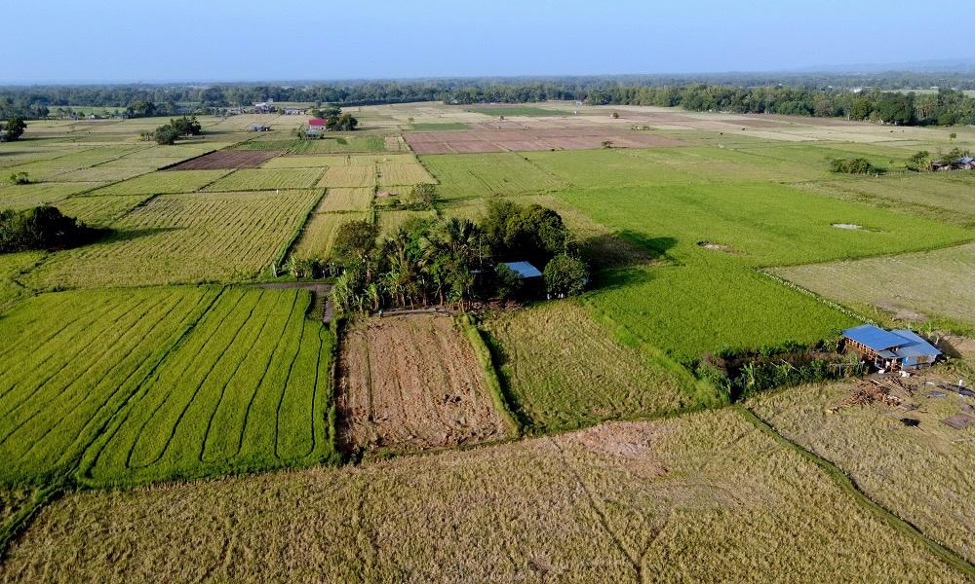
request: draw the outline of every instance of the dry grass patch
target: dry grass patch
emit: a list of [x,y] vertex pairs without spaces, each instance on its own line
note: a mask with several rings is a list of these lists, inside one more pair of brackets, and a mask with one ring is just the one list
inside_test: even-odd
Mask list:
[[546,303],[517,311],[496,313],[483,324],[495,340],[509,387],[525,417],[538,430],[576,428],[608,419],[659,415],[698,404],[695,381],[678,366],[657,360],[633,346],[627,346],[617,341],[611,331],[594,320],[586,308],[572,300]]
[[339,364],[338,403],[340,442],[347,451],[402,451],[476,443],[505,438],[507,434],[504,418],[493,407],[487,384],[470,343],[456,328],[452,318],[421,314],[368,319],[351,325],[342,341]]
[[894,581],[910,577],[919,581],[968,582],[972,577],[954,572],[918,543],[897,532],[858,505],[815,466],[758,431],[728,409],[652,423],[615,423],[577,433],[498,446],[335,469],[324,468],[144,489],[71,494],[48,507],[13,546],[1,569],[0,578],[22,581],[223,580],[347,582],[352,581],[454,582],[545,581],[605,582],[670,581]]
[[[854,388],[852,383],[845,382],[822,386],[804,386],[754,398],[748,406],[785,436],[836,464],[853,479],[867,495],[922,531],[972,562],[974,558],[974,489],[973,470],[974,446],[972,428],[957,430],[940,421],[954,414],[973,411],[973,400],[920,382],[913,396],[903,395],[905,402],[915,404],[917,409],[912,410],[880,404],[846,407],[842,405]],[[901,417],[919,420],[918,426],[910,427],[901,422]],[[931,397],[934,391],[944,397]]]

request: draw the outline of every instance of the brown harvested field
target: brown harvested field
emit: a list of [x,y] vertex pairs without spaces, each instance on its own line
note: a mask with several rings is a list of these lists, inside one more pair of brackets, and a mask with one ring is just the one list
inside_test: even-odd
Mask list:
[[972,582],[972,576],[954,570],[917,542],[859,505],[814,464],[760,432],[728,408],[653,422],[608,424],[578,432],[502,445],[333,468],[322,468],[132,489],[69,493],[40,512],[26,532],[13,542],[0,568],[0,581],[37,582],[551,582]]
[[616,127],[590,124],[561,127],[554,123],[549,126],[525,127],[514,129],[507,125],[504,129],[489,129],[483,128],[455,131],[405,133],[404,138],[416,154],[476,153],[481,152],[533,151],[584,149],[600,148],[608,140],[613,146],[637,148],[678,146],[683,142],[675,138],[631,130],[627,127]]
[[493,406],[488,387],[473,348],[449,317],[426,314],[412,314],[369,319],[352,324],[344,336],[340,349],[338,383],[339,440],[341,447],[348,451],[404,451],[478,443],[506,438],[507,430],[504,418]]
[[278,156],[281,152],[275,151],[217,151],[165,168],[165,170],[195,170],[228,169],[257,168],[267,161]]

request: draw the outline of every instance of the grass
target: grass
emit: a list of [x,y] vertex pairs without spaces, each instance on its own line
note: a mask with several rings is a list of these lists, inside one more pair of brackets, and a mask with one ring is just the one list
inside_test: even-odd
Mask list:
[[[973,480],[971,469],[974,452],[971,431],[961,431],[940,423],[941,419],[959,412],[962,400],[953,394],[941,399],[928,397],[932,390],[916,391],[913,401],[921,407],[909,413],[879,405],[843,408],[834,414],[826,413],[828,409],[841,404],[853,387],[848,383],[837,383],[824,386],[800,387],[754,398],[747,406],[789,438],[815,453],[836,463],[866,494],[971,562],[974,558],[974,512],[972,504]],[[920,420],[919,427],[908,427],[898,421],[904,415]],[[947,505],[955,511],[946,514]]]
[[[659,268],[628,268],[603,274],[603,283],[591,296],[591,304],[611,319],[625,324],[633,333],[684,363],[723,348],[755,348],[787,341],[809,342],[832,337],[840,329],[855,323],[850,318],[808,296],[792,291],[754,271],[754,267],[825,261],[939,246],[970,239],[966,231],[921,219],[826,198],[810,197],[781,185],[762,183],[736,183],[677,187],[594,189],[558,195],[561,199],[655,253],[670,265]],[[697,245],[701,240],[729,246],[735,253],[708,250]],[[856,223],[869,229],[847,230],[833,228],[831,223]]]
[[651,423],[616,423],[582,432],[500,446],[335,469],[327,468],[124,491],[70,494],[41,512],[31,529],[13,544],[4,565],[5,572],[21,580],[77,578],[88,580],[197,579],[483,581],[538,579],[629,582],[649,578],[691,581],[815,581],[898,580],[906,574],[923,581],[966,582],[972,577],[955,571],[923,546],[858,505],[818,467],[726,410]]
[[516,105],[512,106],[495,106],[473,107],[466,107],[465,111],[493,116],[525,116],[538,117],[561,116],[571,116],[571,112],[555,109],[551,109],[527,105]]
[[718,398],[696,395],[696,381],[674,363],[668,363],[645,352],[632,340],[629,346],[616,339],[614,333],[596,321],[586,308],[579,303],[568,300],[541,304],[513,312],[499,312],[482,324],[491,336],[509,391],[533,431],[542,432],[583,427],[608,419],[657,416],[713,402]]
[[303,189],[313,187],[323,173],[321,169],[312,168],[310,169],[294,169],[280,170],[258,169],[242,169],[236,170],[206,186],[203,190],[209,192],[253,191],[285,189]]
[[846,305],[865,314],[885,317],[884,312],[895,313],[906,309],[934,319],[949,319],[959,327],[973,327],[975,298],[972,283],[976,277],[974,273],[974,248],[972,244],[941,249],[900,255],[772,269],[771,272],[816,293]]
[[[152,480],[196,477],[328,460],[333,456],[332,438],[326,422],[331,392],[329,373],[333,342],[330,331],[304,316],[311,300],[306,290],[264,291],[256,289],[170,288],[45,294],[17,305],[0,323],[5,336],[25,325],[44,333],[0,353],[3,371],[0,377],[0,450],[6,463],[0,474],[0,484],[31,485],[69,474],[88,485],[129,485]],[[114,350],[92,354],[86,348],[97,343],[108,343]]]
[[439,131],[464,130],[471,128],[467,124],[460,122],[432,122],[428,123],[412,123],[409,128],[414,131]]
[[527,161],[521,154],[511,153],[495,153],[491,154],[438,155],[421,157],[422,164],[437,178],[440,185],[438,191],[441,196],[447,199],[496,196],[546,192],[566,188],[567,182]]
[[953,173],[917,173],[868,179],[849,179],[845,181],[830,180],[799,184],[800,188],[822,195],[863,203],[879,208],[897,210],[971,229],[974,221],[974,174],[970,172]]
[[20,283],[20,278],[44,258],[45,254],[41,252],[21,252],[0,255],[0,316],[3,311],[17,300],[29,295],[30,290]]
[[134,209],[112,225],[115,235],[95,244],[54,254],[43,266],[30,274],[29,282],[40,289],[59,286],[78,287],[128,286],[210,281],[248,280],[281,256],[320,197],[320,191],[281,191],[283,192],[215,193],[159,196]]

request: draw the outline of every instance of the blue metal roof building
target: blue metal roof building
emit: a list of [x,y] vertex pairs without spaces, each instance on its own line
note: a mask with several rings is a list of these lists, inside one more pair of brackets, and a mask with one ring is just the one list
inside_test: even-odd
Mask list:
[[896,370],[901,369],[915,369],[932,363],[943,353],[912,331],[904,329],[889,332],[872,325],[865,324],[843,331],[846,345],[861,355],[872,359],[879,368]]
[[541,277],[543,276],[542,272],[530,263],[525,261],[521,261],[517,262],[508,262],[503,264],[506,266],[517,274],[521,279],[525,279]]

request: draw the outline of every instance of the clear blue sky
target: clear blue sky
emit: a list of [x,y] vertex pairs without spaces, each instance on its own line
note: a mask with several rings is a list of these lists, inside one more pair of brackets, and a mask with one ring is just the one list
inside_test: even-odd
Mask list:
[[974,50],[974,3],[970,0],[835,0],[669,1],[496,0],[491,2],[424,0],[293,0],[286,2],[239,0],[98,0],[9,0],[3,11],[5,24],[0,83],[315,80],[369,78],[758,71],[783,71],[835,65],[903,63],[939,59],[973,60]]

